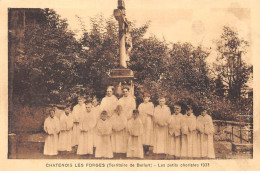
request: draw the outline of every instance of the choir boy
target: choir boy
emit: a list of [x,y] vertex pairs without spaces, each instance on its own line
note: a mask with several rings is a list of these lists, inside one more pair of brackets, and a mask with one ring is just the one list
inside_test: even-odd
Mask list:
[[[100,104],[99,106],[98,101],[96,97],[93,97],[92,104],[92,111],[95,117],[95,122],[96,124],[99,119],[101,110],[100,109]],[[96,147],[96,143],[97,137],[96,139],[97,135],[96,126],[95,126],[93,131],[94,137],[94,148]]]
[[158,154],[165,154],[167,153],[168,129],[168,122],[171,115],[171,113],[169,108],[166,104],[165,106],[166,101],[164,97],[160,97],[159,100],[159,105],[155,108],[154,113],[154,130],[153,153]]
[[128,138],[128,144],[127,153],[127,157],[134,158],[132,157],[139,158],[144,158],[143,147],[143,126],[142,122],[139,117],[139,111],[137,110],[133,110],[132,117],[128,122],[127,125],[127,131],[129,135]]
[[197,158],[198,156],[198,150],[197,143],[198,145],[197,130],[197,119],[195,115],[193,113],[193,109],[191,105],[188,105],[187,108],[188,124],[188,137],[187,135],[188,141],[188,157],[191,158]]
[[70,106],[68,105],[67,105],[64,112],[60,115],[60,132],[59,137],[58,150],[61,151],[71,151],[72,149],[72,136],[73,122],[73,118],[70,110]]
[[181,104],[183,108],[184,114],[181,114],[180,122],[181,130],[181,157],[182,159],[186,159],[188,156],[188,116],[186,114],[187,109],[186,108],[186,104],[185,106],[182,102]]
[[152,102],[150,102],[150,94],[146,93],[147,94],[144,94],[143,100],[144,102],[139,105],[138,109],[140,113],[140,117],[144,127],[143,141],[145,153],[149,153],[149,147],[153,145],[153,135],[152,137],[153,131],[153,120],[154,106]]
[[181,110],[181,104],[177,102],[174,105],[174,112],[171,116],[169,120],[169,133],[168,150],[168,154],[171,155],[175,156],[176,158],[180,158],[181,154],[181,121],[182,117]]
[[92,107],[91,103],[88,103],[86,106],[86,113],[82,116],[81,121],[79,125],[80,132],[78,150],[77,148],[77,153],[78,155],[93,154],[93,148],[94,144],[93,135],[93,130],[96,124],[95,119],[95,115],[91,111]]
[[78,100],[78,104],[75,106],[74,107],[72,112],[73,118],[73,125],[72,142],[72,146],[77,146],[79,142],[79,137],[81,133],[79,126],[81,119],[86,112],[86,107],[84,102],[84,98],[79,97]]
[[202,108],[202,110],[201,114],[197,119],[197,125],[199,133],[198,134],[198,143],[199,157],[206,158],[215,158],[214,144],[213,143],[214,127],[213,122],[211,116],[207,114],[207,110],[204,108]]
[[100,118],[97,123],[97,140],[95,156],[97,158],[113,158],[112,144],[111,142],[112,128],[112,124],[110,120],[108,119],[108,115],[107,111],[102,111],[101,114]]
[[126,133],[127,121],[126,117],[122,114],[122,106],[120,105],[118,105],[115,110],[114,114],[113,114],[111,119],[112,125],[112,127],[113,131],[111,141],[112,139],[112,144],[113,152],[116,153],[126,153],[127,147],[127,135]]
[[47,117],[44,123],[44,130],[47,134],[45,141],[44,148],[44,155],[57,155],[58,153],[58,134],[60,130],[60,128],[59,119],[55,117],[55,110],[53,107],[49,112],[50,115]]

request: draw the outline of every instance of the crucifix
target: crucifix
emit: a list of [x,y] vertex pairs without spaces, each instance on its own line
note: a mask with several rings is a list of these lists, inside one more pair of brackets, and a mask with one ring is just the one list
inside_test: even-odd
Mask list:
[[120,59],[120,67],[125,68],[127,68],[127,64],[126,62],[130,60],[130,54],[132,47],[132,42],[130,32],[130,28],[129,23],[126,17],[125,10],[125,5],[124,0],[118,0],[118,5],[117,9],[114,10],[114,15],[116,19],[119,23],[119,41]]
[[117,21],[118,21],[119,25],[119,49],[120,57],[119,55],[120,61],[120,67],[115,68],[110,71],[109,75],[111,80],[109,85],[111,85],[115,87],[115,95],[118,97],[122,96],[122,90],[123,86],[126,86],[130,88],[130,92],[133,96],[134,94],[134,84],[133,80],[134,78],[134,74],[132,70],[128,68],[127,67],[127,62],[130,61],[130,54],[132,47],[132,40],[130,32],[130,22],[127,20],[125,10],[125,5],[124,0],[118,0],[118,4],[117,9],[114,9],[114,16]]

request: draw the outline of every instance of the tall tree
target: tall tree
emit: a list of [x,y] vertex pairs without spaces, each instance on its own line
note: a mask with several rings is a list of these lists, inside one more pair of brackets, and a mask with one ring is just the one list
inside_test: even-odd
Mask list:
[[76,75],[73,68],[74,62],[80,59],[77,54],[81,48],[80,46],[74,37],[74,33],[70,31],[66,20],[61,19],[59,15],[54,10],[48,9],[36,9],[42,15],[44,20],[40,20],[40,17],[37,22],[27,23],[25,28],[22,42],[23,48],[15,60],[15,69],[14,92],[20,99],[27,103],[36,103],[41,101],[46,102],[50,100],[57,103],[60,99],[58,93],[65,91],[73,85],[73,80]]
[[208,69],[207,65],[205,61],[209,54],[209,52],[205,49],[203,49],[199,46],[195,47],[189,43],[174,43],[170,52],[170,56],[169,65],[167,70],[165,74],[165,87],[168,83],[168,88],[177,93],[181,91],[187,91],[192,94],[192,93],[198,96],[202,97],[207,95],[210,89],[210,79],[208,76]]
[[215,81],[215,95],[216,95],[222,98],[224,97],[225,89],[224,90],[225,85],[223,83],[222,79],[220,75],[218,75],[217,79]]
[[244,39],[239,37],[238,32],[231,28],[226,26],[223,27],[223,32],[220,37],[220,39],[216,41],[218,56],[217,58],[218,64],[215,64],[215,69],[220,76],[222,77],[223,81],[227,84],[228,88],[228,95],[230,99],[235,100],[240,99],[241,95],[241,90],[245,85],[249,78],[251,66],[247,65],[243,59],[242,60],[242,56],[246,56],[247,50],[249,46],[249,43],[245,40]]

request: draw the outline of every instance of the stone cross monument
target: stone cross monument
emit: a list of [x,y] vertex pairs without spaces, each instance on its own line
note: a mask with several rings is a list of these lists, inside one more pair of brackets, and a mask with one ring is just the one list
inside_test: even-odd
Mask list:
[[116,69],[112,69],[110,73],[111,84],[109,85],[113,85],[115,88],[115,93],[118,97],[122,95],[121,90],[123,86],[128,86],[130,89],[130,93],[134,94],[134,87],[133,82],[134,76],[133,71],[127,68],[127,62],[130,61],[130,54],[132,47],[132,41],[130,31],[130,27],[128,19],[127,21],[125,10],[126,12],[124,0],[118,0],[118,5],[117,9],[114,10],[114,15],[119,24],[119,51],[120,55],[119,58],[120,62],[119,63],[120,67]]
[[127,68],[127,61],[130,61],[130,54],[132,47],[132,42],[130,32],[130,28],[129,23],[126,17],[125,10],[125,5],[124,0],[118,0],[118,8],[114,10],[114,15],[116,19],[119,23],[119,34],[120,52],[120,67],[125,68]]

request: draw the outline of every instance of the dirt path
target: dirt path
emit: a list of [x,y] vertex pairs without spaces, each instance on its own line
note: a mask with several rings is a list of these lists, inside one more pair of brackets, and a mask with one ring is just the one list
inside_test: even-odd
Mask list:
[[[93,155],[76,155],[76,149],[73,149],[73,152],[59,152],[59,155],[53,156],[49,156],[43,155],[44,139],[45,135],[41,133],[39,134],[22,134],[18,136],[17,147],[17,156],[15,156],[19,159],[95,159]],[[214,144],[215,149],[216,159],[250,159],[252,158],[252,154],[248,153],[249,152],[239,153],[232,153],[232,150],[231,143],[227,142],[219,141],[215,141]],[[144,160],[156,160],[154,159],[162,160],[167,159],[162,155],[150,154],[144,156]],[[115,154],[113,159],[115,160],[122,159],[127,159],[124,154]]]

